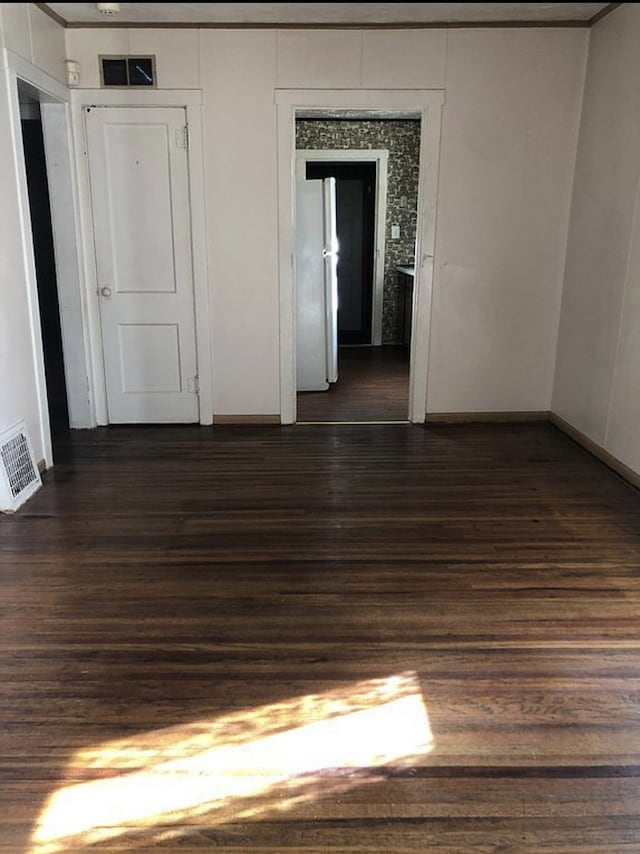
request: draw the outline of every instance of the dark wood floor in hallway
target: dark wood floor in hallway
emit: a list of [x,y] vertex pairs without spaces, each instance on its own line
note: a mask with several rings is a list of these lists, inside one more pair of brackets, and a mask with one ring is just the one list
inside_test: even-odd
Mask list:
[[401,346],[383,346],[379,347],[340,347],[338,361],[340,379],[325,392],[306,392],[297,394],[297,421],[303,422],[407,421],[408,416],[409,372],[409,359],[406,349]]
[[58,451],[58,464],[42,490],[16,516],[0,518],[0,694],[0,851],[4,853],[195,851],[211,848],[222,854],[408,854],[412,852],[631,852],[640,850],[640,495],[548,424],[535,425],[242,428],[115,428],[75,433]]

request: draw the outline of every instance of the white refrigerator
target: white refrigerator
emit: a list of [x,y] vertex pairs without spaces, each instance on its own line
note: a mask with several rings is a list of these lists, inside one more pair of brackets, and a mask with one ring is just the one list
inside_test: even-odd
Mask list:
[[296,187],[295,275],[296,287],[296,370],[298,391],[322,391],[338,380],[337,329],[338,300],[337,275],[338,245],[336,227],[336,183],[334,177],[321,180],[298,180]]

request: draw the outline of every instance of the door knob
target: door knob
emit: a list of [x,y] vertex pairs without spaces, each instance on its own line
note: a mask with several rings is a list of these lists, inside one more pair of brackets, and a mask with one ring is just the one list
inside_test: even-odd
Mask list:
[[101,295],[105,298],[110,298],[112,295],[112,291],[110,287],[106,286],[105,286],[100,289],[100,291]]

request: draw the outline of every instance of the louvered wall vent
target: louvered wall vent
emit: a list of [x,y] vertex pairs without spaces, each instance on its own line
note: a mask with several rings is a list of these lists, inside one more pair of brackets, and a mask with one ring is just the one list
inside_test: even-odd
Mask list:
[[12,512],[19,508],[41,485],[41,480],[29,438],[23,421],[0,433],[0,509],[4,512]]

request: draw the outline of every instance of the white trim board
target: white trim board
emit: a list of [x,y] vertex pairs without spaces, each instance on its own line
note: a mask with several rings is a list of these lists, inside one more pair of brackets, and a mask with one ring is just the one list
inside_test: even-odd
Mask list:
[[70,90],[61,82],[19,55],[5,48],[5,66],[9,69],[19,78],[29,83],[47,96],[49,96],[47,100],[52,100],[62,102],[69,102]]
[[373,272],[373,290],[371,332],[372,345],[379,346],[382,342],[382,329],[385,257],[388,160],[388,149],[358,149],[298,149],[296,153],[296,180],[304,179],[306,172],[306,163],[312,161],[350,161],[368,163],[374,163],[376,168],[376,187]]
[[189,186],[191,205],[191,228],[197,356],[198,360],[200,425],[213,424],[213,382],[206,237],[204,182],[204,153],[202,129],[202,94],[200,90],[168,90],[132,91],[96,89],[78,89],[71,92],[73,125],[77,151],[82,153],[78,160],[84,270],[88,311],[88,332],[91,356],[91,384],[94,391],[96,424],[108,424],[106,395],[95,260],[95,251],[84,117],[84,107],[176,107],[185,109],[189,136]]
[[409,420],[414,423],[424,423],[426,410],[428,365],[435,242],[435,230],[441,123],[444,94],[443,90],[329,90],[277,89],[274,96],[277,109],[278,162],[279,288],[280,327],[280,414],[283,425],[296,422],[295,351],[295,283],[294,255],[296,153],[295,140],[296,109],[377,109],[418,112],[421,119],[421,139],[419,173],[413,324],[410,359]]

